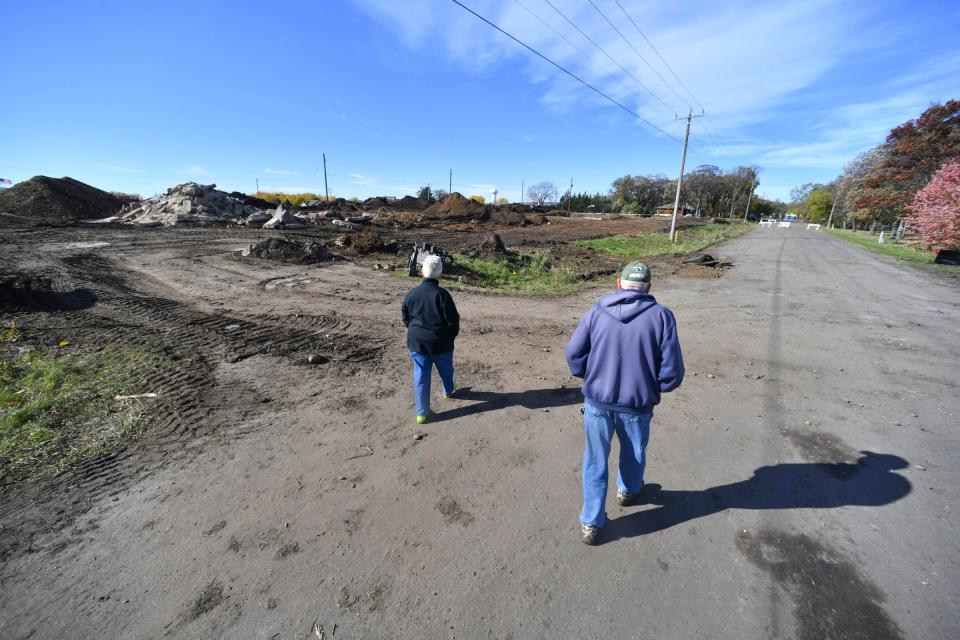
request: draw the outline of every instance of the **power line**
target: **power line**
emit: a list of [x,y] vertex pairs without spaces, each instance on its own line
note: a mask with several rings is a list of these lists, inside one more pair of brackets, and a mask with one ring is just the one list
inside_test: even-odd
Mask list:
[[705,108],[680,79],[663,57],[646,36],[632,17],[626,11],[619,0],[614,0],[624,15],[631,23],[635,29],[656,55],[677,81],[686,91],[701,110],[705,112]]
[[542,59],[571,77],[620,108],[670,139],[680,143],[679,139],[663,130],[636,112],[629,108],[559,64],[501,28],[497,25],[468,7],[458,0],[450,0],[479,19],[516,42]]
[[[586,33],[580,27],[549,0],[543,0],[549,6],[562,18],[582,36],[601,52],[627,75],[637,83],[640,87],[646,91],[663,105],[666,109],[668,113],[676,114],[676,110],[668,104],[648,87],[631,72],[627,69],[592,38]],[[701,163],[706,164],[706,161],[697,153],[696,149],[691,146],[690,145],[689,150],[693,155],[699,159]],[[685,104],[689,107],[690,105],[684,101]],[[679,142],[679,138],[675,140]],[[622,38],[624,36],[620,34]],[[663,80],[662,76],[660,80]],[[667,84],[667,85],[669,89],[669,84]],[[645,64],[646,60],[644,60]]]
[[709,129],[702,125],[707,134],[713,136],[716,142],[720,143],[721,152],[732,163],[733,159],[723,148],[727,146],[726,142],[723,139],[703,105],[679,77],[654,45],[646,36],[632,16],[627,12],[619,0],[614,0],[618,7],[634,28],[673,76],[682,88],[686,91],[701,110],[706,117],[706,120],[713,132],[712,134]]
[[669,105],[648,87],[638,78],[615,59],[602,47],[569,18],[549,0],[543,0],[548,5],[559,15],[587,40],[641,87],[662,104],[667,110],[668,114],[676,114],[676,110]]
[[518,0],[513,1],[533,17],[570,45],[574,49],[589,60],[605,71],[608,69],[603,68],[594,58],[581,49],[562,33],[555,28],[528,7]]
[[692,110],[692,105],[676,91],[644,57],[613,23],[599,7],[595,3],[593,0],[587,0],[597,12],[620,37],[634,52],[641,61],[643,61],[664,84],[669,89],[680,99],[681,103],[688,107]]

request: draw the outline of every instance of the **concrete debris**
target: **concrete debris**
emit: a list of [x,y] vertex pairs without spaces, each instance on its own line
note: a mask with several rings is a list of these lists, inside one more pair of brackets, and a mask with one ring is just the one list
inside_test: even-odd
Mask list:
[[332,222],[335,225],[343,227],[352,230],[358,231],[364,228],[362,224],[357,223],[348,221],[334,219]]
[[278,205],[272,218],[262,225],[264,229],[302,229],[306,226],[303,222],[292,214],[280,204]]
[[203,225],[236,221],[261,212],[256,207],[245,205],[243,201],[215,188],[215,184],[205,185],[189,182],[171,188],[163,195],[127,205],[121,213],[121,217],[124,222],[145,226],[174,226],[186,224]]
[[420,272],[420,268],[427,256],[432,255],[439,256],[444,263],[449,263],[450,259],[450,255],[442,249],[434,245],[424,242],[421,247],[415,242],[408,263],[408,275],[412,277],[418,276]]
[[91,220],[80,220],[81,223],[86,224],[111,224],[123,222],[121,216],[111,216],[106,218]]
[[248,225],[252,225],[261,224],[271,219],[272,218],[271,214],[264,212],[255,212],[247,216],[246,220],[238,220],[239,223],[244,223]]

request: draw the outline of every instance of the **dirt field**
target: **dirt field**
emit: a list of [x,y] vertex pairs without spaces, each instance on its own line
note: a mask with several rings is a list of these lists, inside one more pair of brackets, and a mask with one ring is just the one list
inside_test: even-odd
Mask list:
[[[721,280],[671,261],[654,261],[654,295],[676,311],[688,372],[686,383],[657,409],[647,481],[662,486],[649,505],[626,509],[608,503],[610,522],[597,549],[579,543],[581,429],[579,383],[567,375],[562,349],[580,316],[607,287],[562,298],[528,298],[454,292],[464,322],[455,357],[461,398],[434,401],[437,420],[419,428],[414,422],[410,371],[398,306],[412,281],[346,261],[301,266],[239,260],[232,252],[272,232],[228,229],[117,229],[0,232],[0,275],[19,288],[0,310],[0,322],[15,318],[28,332],[95,346],[127,341],[156,349],[183,363],[143,380],[143,390],[157,392],[150,431],[130,447],[56,478],[10,486],[0,496],[0,637],[317,638],[379,638],[701,637],[722,638],[948,638],[960,634],[958,562],[958,398],[956,364],[960,357],[960,288],[948,282],[802,229],[756,231],[710,251],[735,265]],[[664,220],[558,220],[549,226],[500,229],[507,246],[545,246],[558,241],[648,230]],[[397,230],[392,237],[432,241],[450,250],[477,244],[490,229],[468,233]],[[275,234],[315,238],[319,232]]]

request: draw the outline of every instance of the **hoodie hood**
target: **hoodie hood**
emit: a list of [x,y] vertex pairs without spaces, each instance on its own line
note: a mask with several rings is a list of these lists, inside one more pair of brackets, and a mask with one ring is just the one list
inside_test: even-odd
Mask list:
[[624,324],[629,323],[652,307],[657,304],[656,299],[650,294],[645,292],[626,290],[621,290],[616,293],[601,299],[596,305],[601,311]]

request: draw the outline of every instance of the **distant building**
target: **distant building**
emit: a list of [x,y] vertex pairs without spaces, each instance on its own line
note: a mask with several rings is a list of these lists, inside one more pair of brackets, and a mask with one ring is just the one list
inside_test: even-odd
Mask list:
[[[656,208],[655,215],[672,217],[674,206],[671,202],[671,204],[666,204]],[[682,216],[686,215],[694,215],[696,211],[695,207],[685,203],[678,207],[677,214]]]

